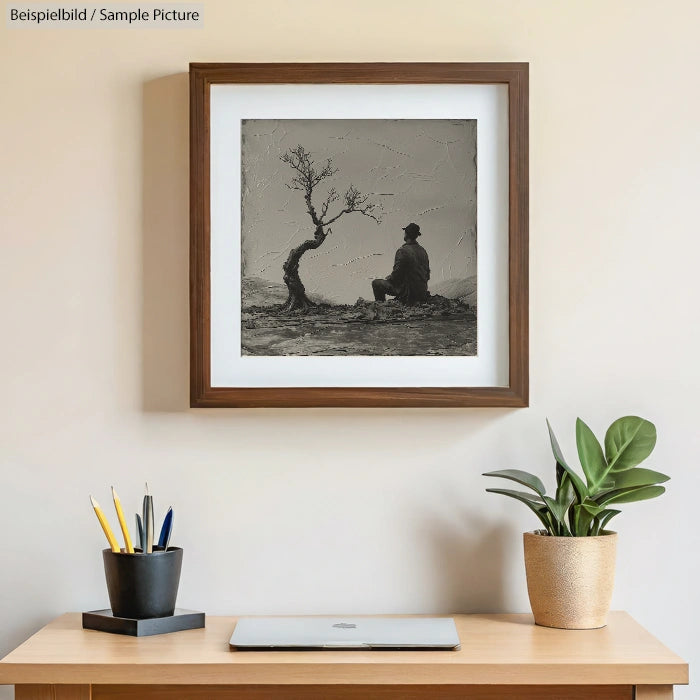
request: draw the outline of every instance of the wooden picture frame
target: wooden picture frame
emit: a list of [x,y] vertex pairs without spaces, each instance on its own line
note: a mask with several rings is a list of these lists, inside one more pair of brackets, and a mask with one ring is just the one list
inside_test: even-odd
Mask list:
[[[528,65],[524,63],[219,63],[192,63],[190,67],[190,356],[190,406],[197,407],[521,407],[528,405]],[[459,378],[455,378],[455,386],[339,386],[212,386],[211,308],[210,169],[210,94],[212,86],[225,84],[286,86],[335,85],[440,85],[458,86],[498,84],[507,86],[507,198],[508,202],[507,223],[507,328],[507,385],[489,386],[458,386]]]

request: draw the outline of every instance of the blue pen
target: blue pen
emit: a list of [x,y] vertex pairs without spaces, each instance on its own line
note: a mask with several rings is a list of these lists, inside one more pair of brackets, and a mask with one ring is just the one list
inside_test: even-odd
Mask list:
[[141,517],[137,512],[136,517],[136,522],[138,537],[139,544],[141,549],[144,554],[145,552],[145,540],[143,526]]
[[159,537],[158,546],[163,547],[167,551],[172,531],[173,521],[173,510],[170,506],[165,516]]

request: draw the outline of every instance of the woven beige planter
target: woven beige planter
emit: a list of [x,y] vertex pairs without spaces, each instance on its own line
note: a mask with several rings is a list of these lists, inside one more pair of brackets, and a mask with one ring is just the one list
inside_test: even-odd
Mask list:
[[536,624],[549,627],[568,629],[591,629],[605,626],[612,596],[614,580],[617,534],[612,532],[596,537],[556,537],[529,532],[524,534],[524,548],[528,593]]

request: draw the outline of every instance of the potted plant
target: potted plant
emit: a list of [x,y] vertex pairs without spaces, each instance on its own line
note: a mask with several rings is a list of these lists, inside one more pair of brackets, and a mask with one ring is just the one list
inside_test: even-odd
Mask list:
[[528,592],[536,624],[567,629],[589,629],[605,626],[613,588],[617,534],[606,529],[612,518],[621,512],[611,506],[654,498],[664,493],[666,488],[659,486],[670,478],[664,474],[637,466],[651,454],[656,442],[656,428],[651,422],[635,416],[627,416],[614,421],[607,431],[603,448],[589,427],[579,418],[576,423],[576,445],[585,480],[566,462],[551,426],[547,420],[552,449],[556,462],[556,491],[553,497],[547,495],[542,481],[536,476],[524,471],[512,469],[489,472],[483,475],[508,479],[526,487],[529,491],[494,488],[485,490],[519,500],[535,513],[544,528],[524,534],[524,550]]

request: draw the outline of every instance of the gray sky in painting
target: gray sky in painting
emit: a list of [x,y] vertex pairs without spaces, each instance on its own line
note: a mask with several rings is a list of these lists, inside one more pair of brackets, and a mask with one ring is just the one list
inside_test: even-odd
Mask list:
[[319,249],[307,252],[301,260],[300,274],[308,292],[318,294],[336,303],[354,303],[359,296],[372,299],[371,280],[391,273],[395,251],[403,242],[403,227],[412,222],[418,223],[423,235],[418,239],[430,256],[432,289],[442,281],[476,275],[476,120],[244,120],[242,124],[242,274],[282,283],[282,265],[291,248],[312,237],[314,229],[301,192],[285,187],[295,172],[279,158],[289,148],[301,143],[321,167],[328,157],[339,171],[331,178],[322,182],[314,193],[314,203],[318,211],[330,186],[334,186],[342,198],[330,206],[328,219],[341,208],[343,193],[351,183],[381,205],[384,211],[381,224],[358,213],[347,214],[331,225],[332,233]]

